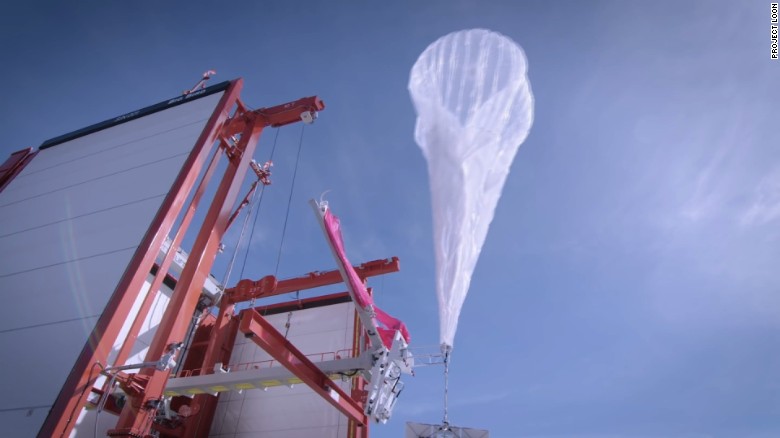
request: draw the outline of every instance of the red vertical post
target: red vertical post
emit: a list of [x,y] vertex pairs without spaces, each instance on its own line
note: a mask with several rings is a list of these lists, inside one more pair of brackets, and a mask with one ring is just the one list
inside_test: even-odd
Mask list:
[[114,365],[123,365],[128,358],[142,325],[145,320],[158,293],[164,279],[168,272],[175,255],[192,220],[199,203],[222,155],[222,151],[216,150],[203,177],[199,183],[195,193],[188,206],[179,228],[171,242],[169,249],[161,263],[139,310],[114,361]]
[[[234,342],[237,324],[231,324],[235,305],[229,300],[227,296],[223,296],[219,309],[219,313],[210,333],[207,347],[200,365],[200,375],[215,372],[214,367],[223,355],[226,344],[229,339],[231,343],[229,347],[232,351],[232,342]],[[190,422],[186,423],[183,437],[207,437],[213,420],[218,395],[200,394],[194,396],[193,402],[201,408],[200,417],[197,422]]]
[[[242,182],[257,145],[258,138],[264,126],[252,120],[245,125],[233,156],[225,172],[204,220],[179,280],[147,354],[146,361],[155,361],[161,358],[170,344],[183,341],[187,330],[189,320],[195,309],[203,286],[209,274],[220,243],[224,233]],[[109,431],[110,436],[137,437],[146,435],[149,431],[171,370],[159,370],[155,368],[145,368],[138,374],[145,389],[140,393],[128,395],[128,400],[115,429]]]
[[[364,329],[357,311],[355,309],[353,319],[353,338],[352,357],[359,357],[363,349],[363,336]],[[352,380],[352,385],[351,396],[364,410],[366,395],[365,387],[367,383],[360,372]],[[369,428],[369,424],[360,425],[355,421],[350,419],[348,425],[348,436],[351,438],[368,438]]]
[[61,437],[69,436],[74,426],[74,420],[85,406],[89,388],[97,377],[91,373],[96,364],[104,365],[113,346],[149,273],[165,237],[169,234],[194,184],[231,109],[238,99],[243,83],[242,79],[236,79],[228,87],[193,148],[125,271],[109,301],[89,337],[38,434],[38,438]]

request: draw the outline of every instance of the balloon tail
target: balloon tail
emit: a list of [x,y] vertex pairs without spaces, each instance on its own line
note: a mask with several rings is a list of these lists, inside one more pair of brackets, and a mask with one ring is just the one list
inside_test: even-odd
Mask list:
[[442,344],[441,347],[442,353],[444,357],[444,407],[443,426],[447,429],[449,425],[448,416],[448,385],[449,363],[451,353],[452,349],[452,346],[447,344]]

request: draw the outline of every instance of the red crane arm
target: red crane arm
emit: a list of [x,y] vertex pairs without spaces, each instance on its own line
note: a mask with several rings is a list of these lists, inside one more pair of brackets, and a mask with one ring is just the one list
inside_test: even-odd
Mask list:
[[[344,282],[339,270],[333,270],[325,272],[312,272],[299,277],[277,281],[273,276],[268,276],[256,281],[246,279],[240,280],[236,286],[225,290],[225,297],[232,303],[248,301],[253,298],[266,297],[319,287]],[[385,259],[370,261],[355,267],[356,272],[361,279],[400,271],[400,263],[397,256],[390,259]]]

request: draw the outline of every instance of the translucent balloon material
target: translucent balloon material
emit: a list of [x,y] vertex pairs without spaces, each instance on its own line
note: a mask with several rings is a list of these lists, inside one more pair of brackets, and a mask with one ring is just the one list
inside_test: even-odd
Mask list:
[[443,346],[452,346],[460,312],[471,282],[471,277],[482,248],[511,164],[520,145],[527,136],[533,120],[533,98],[527,75],[527,64],[523,50],[508,37],[481,28],[451,33],[437,40],[421,54],[411,70],[409,90],[418,115],[415,132],[415,139],[427,160],[432,198],[433,223],[440,322],[440,338]]

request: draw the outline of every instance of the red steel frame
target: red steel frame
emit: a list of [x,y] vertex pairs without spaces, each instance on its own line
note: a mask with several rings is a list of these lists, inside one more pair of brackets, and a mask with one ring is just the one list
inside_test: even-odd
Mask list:
[[177,232],[170,245],[168,251],[163,259],[153,280],[146,296],[135,318],[127,336],[114,360],[115,364],[124,364],[128,357],[140,331],[142,325],[145,320],[165,277],[161,272],[167,273],[184,236],[193,218],[198,205],[201,198],[206,189],[207,183],[212,177],[221,156],[216,150],[208,167],[196,190],[195,194],[191,200]]
[[[363,350],[364,346],[368,343],[368,339],[363,336],[364,330],[362,327],[360,316],[356,310],[353,317],[354,318],[353,327],[353,338],[352,357],[358,357]],[[364,407],[367,397],[367,392],[365,389],[367,382],[360,373],[352,378],[352,386],[351,397]],[[369,428],[360,426],[356,421],[350,419],[348,426],[348,438],[368,438],[369,434]],[[372,294],[372,289],[368,287],[368,293]]]
[[[93,369],[97,363],[105,366],[110,352],[150,271],[165,238],[170,232],[179,213],[195,182],[223,124],[229,115],[229,110],[237,103],[243,82],[240,78],[231,83],[221,99],[173,184],[118,284],[111,298],[97,322],[38,434],[39,438],[69,436],[74,426],[73,420],[85,406],[88,390],[94,382]],[[159,269],[158,275],[166,275]]]
[[341,302],[347,302],[351,300],[348,292],[335,293],[290,301],[260,306],[255,306],[254,310],[264,316],[292,311],[303,310],[307,308],[324,306]]
[[[260,135],[266,126],[281,126],[299,121],[304,112],[324,109],[324,104],[315,96],[275,107],[248,112],[239,101],[236,114],[226,122],[220,133],[224,144],[229,143],[223,139],[233,138],[240,131],[240,138],[234,146],[224,149],[230,162],[218,187],[189,256],[194,262],[186,263],[147,354],[146,361],[158,360],[174,344],[182,342],[186,334],[190,317],[195,311],[203,285],[208,277],[215,257],[225,232],[244,177],[250,165]],[[108,431],[109,436],[132,437],[142,437],[149,434],[155,416],[161,404],[163,391],[170,373],[170,369],[143,368],[123,386],[128,399],[115,428]]]
[[358,425],[364,427],[368,425],[367,417],[361,405],[357,403],[290,342],[254,309],[248,309],[242,312],[239,330],[294,374],[312,389]]
[[0,193],[11,182],[38,153],[31,148],[27,148],[12,153],[4,163],[0,167]]
[[[343,279],[338,269],[324,272],[312,272],[299,277],[279,281],[271,292],[265,283],[272,280],[268,277],[255,281],[244,279],[240,280],[235,287],[226,289],[225,293],[232,303],[247,301],[253,298],[266,297],[341,283]],[[400,271],[400,263],[397,257],[375,260],[363,263],[355,267],[356,272],[361,280],[371,277]]]
[[[312,272],[302,276],[278,281],[272,276],[268,276],[256,281],[241,279],[235,287],[226,289],[221,302],[217,319],[211,331],[207,348],[200,367],[201,372],[214,371],[215,364],[220,362],[227,348],[232,348],[227,341],[234,338],[235,334],[230,331],[235,304],[257,298],[263,298],[340,283],[344,280],[338,270],[323,272]],[[400,263],[397,257],[370,261],[354,267],[361,280],[371,277],[400,271]],[[194,424],[190,423],[184,435],[188,437],[207,437],[209,431],[213,414],[208,418],[202,418]],[[216,405],[216,397],[205,394],[194,396],[194,404],[202,408],[200,416],[211,415],[203,412]],[[368,427],[363,427],[366,438]]]
[[[158,287],[168,270],[176,245],[187,230],[191,216],[202,194],[201,190],[208,182],[218,157],[224,150],[229,162],[194,244],[189,257],[147,354],[146,361],[156,361],[165,353],[169,345],[183,341],[189,320],[195,310],[201,289],[210,271],[221,240],[227,228],[231,211],[263,128],[267,126],[280,126],[300,121],[302,112],[323,110],[324,105],[316,96],[274,107],[248,112],[238,98],[244,81],[238,79],[231,82],[209,120],[178,175],[91,334],[39,432],[37,437],[68,436],[74,427],[73,420],[85,406],[88,393],[96,377],[93,373],[95,365],[105,366],[110,352],[150,271],[164,240],[170,233],[215,143],[219,140],[221,149],[217,151],[185,216],[172,245],[153,281]],[[110,436],[148,437],[170,371],[144,367],[137,375],[132,375],[124,388],[128,398],[115,429],[108,432]],[[136,331],[128,334],[128,343],[133,341],[141,324],[132,324]],[[240,133],[240,139],[233,145],[227,140]],[[155,294],[157,289],[151,288],[149,295]],[[235,106],[235,115],[229,116]]]
[[[218,317],[210,336],[209,344],[202,363],[201,369],[212,369],[219,360],[226,336],[228,336],[227,327],[234,312],[235,304],[241,302],[261,297],[267,297],[329,285],[343,282],[339,270],[323,272],[312,272],[304,276],[278,281],[272,276],[267,276],[258,281],[254,281],[245,279],[238,282],[236,287],[226,289],[220,307]],[[397,257],[389,259],[377,260],[361,264],[355,268],[361,279],[399,271],[399,261]],[[205,398],[199,396],[195,401]]]

